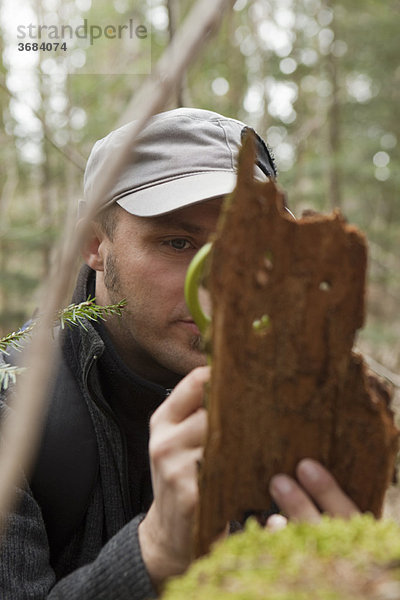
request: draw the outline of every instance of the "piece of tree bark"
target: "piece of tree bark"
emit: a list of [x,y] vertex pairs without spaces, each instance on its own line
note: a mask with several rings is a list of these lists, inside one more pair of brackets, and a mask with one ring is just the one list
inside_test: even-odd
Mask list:
[[212,377],[208,396],[209,428],[204,458],[199,477],[200,500],[195,537],[195,554],[202,555],[229,520],[241,520],[246,512],[267,511],[271,503],[268,487],[271,476],[280,471],[292,475],[300,458],[313,457],[328,467],[343,488],[362,510],[380,515],[385,491],[393,476],[399,437],[389,405],[389,392],[377,378],[367,374],[362,358],[352,353],[355,332],[362,326],[364,317],[364,294],[367,254],[365,237],[355,228],[347,224],[337,211],[330,216],[312,216],[295,221],[283,208],[283,195],[272,182],[260,183],[252,179],[253,152],[249,145],[241,157],[237,187],[221,221],[214,243],[208,284],[213,304],[211,340],[212,356]]

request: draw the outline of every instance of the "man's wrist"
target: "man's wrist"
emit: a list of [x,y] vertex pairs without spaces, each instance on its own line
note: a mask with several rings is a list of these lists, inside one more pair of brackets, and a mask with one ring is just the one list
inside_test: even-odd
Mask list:
[[169,577],[183,573],[188,565],[174,558],[173,553],[162,541],[162,535],[161,528],[157,523],[157,519],[154,513],[154,506],[153,504],[146,517],[140,524],[138,530],[139,541],[143,560],[153,585],[158,593],[165,582]]

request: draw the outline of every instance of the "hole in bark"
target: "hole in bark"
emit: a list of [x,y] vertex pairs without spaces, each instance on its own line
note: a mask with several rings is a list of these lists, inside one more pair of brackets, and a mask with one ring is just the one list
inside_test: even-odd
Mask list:
[[254,320],[252,325],[253,329],[254,332],[258,335],[263,335],[266,333],[270,326],[270,320],[268,315],[265,314],[259,319]]
[[266,251],[263,263],[264,268],[268,271],[271,271],[273,267],[273,255],[271,251],[269,250],[267,251]]
[[330,282],[326,281],[322,281],[319,286],[319,289],[322,291],[330,291],[331,287],[332,287]]
[[267,271],[264,269],[260,269],[256,274],[256,280],[257,284],[261,287],[265,287],[267,284],[269,279],[269,275]]
[[269,249],[268,251],[266,251],[263,259],[261,268],[257,271],[255,275],[256,283],[261,287],[265,287],[269,280],[269,275],[273,268],[273,263],[272,261],[273,257],[272,253]]

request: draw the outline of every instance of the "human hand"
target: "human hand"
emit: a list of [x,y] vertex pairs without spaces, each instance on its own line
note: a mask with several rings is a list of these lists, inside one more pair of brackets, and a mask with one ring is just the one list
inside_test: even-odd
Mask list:
[[283,513],[287,515],[288,519],[295,521],[319,522],[322,511],[333,517],[349,518],[359,512],[358,508],[339,486],[331,474],[317,461],[310,459],[303,459],[298,465],[296,471],[297,481],[285,475],[281,474],[274,476],[270,483],[270,492]]
[[181,573],[186,569],[191,560],[193,528],[195,511],[198,501],[197,466],[202,457],[207,427],[207,416],[203,404],[204,386],[210,377],[210,367],[201,367],[194,370],[182,380],[154,414],[150,423],[150,440],[149,447],[154,499],[149,511],[139,527],[139,537],[143,559],[154,585],[157,589],[167,577]]

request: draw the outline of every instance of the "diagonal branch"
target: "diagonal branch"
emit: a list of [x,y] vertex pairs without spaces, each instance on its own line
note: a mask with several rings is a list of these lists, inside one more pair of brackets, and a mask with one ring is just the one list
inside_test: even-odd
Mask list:
[[[126,123],[136,118],[139,132],[143,125],[143,119],[147,118],[144,113],[153,114],[161,110],[165,103],[165,95],[169,96],[179,83],[189,65],[193,61],[205,42],[209,41],[211,32],[220,24],[224,10],[233,5],[233,0],[198,0],[181,27],[175,34],[169,46],[161,58],[155,69],[153,74],[132,99],[119,123],[121,125]],[[139,107],[146,108],[146,104],[150,106],[139,117]]]
[[[382,377],[388,381],[396,388],[400,389],[400,374],[395,373],[377,361],[372,357],[362,352],[362,355],[365,361],[370,368],[374,372],[381,377]],[[359,350],[359,348],[356,349]]]

